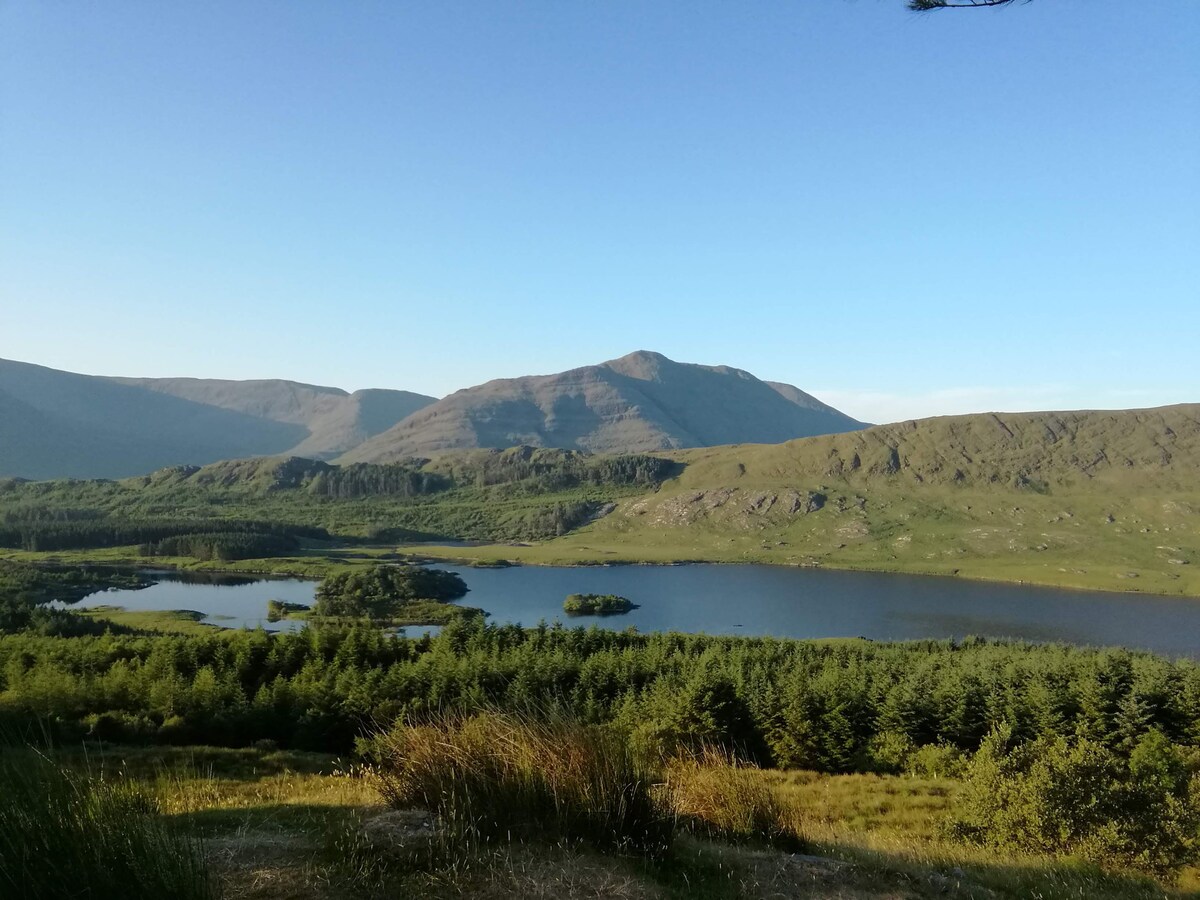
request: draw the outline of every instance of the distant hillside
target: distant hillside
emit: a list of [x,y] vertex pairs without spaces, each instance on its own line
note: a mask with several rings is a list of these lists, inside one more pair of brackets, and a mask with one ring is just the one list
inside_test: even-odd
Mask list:
[[391,427],[411,414],[435,402],[436,398],[405,391],[375,389],[361,390],[349,395],[345,390],[282,380],[259,380],[239,381],[186,378],[112,378],[117,382],[141,387],[205,404],[238,411],[266,420],[303,425],[309,434],[296,445],[280,448],[278,452],[321,459],[337,456]]
[[0,475],[35,479],[125,477],[172,465],[198,465],[218,460],[295,452],[314,457],[335,456],[391,426],[435,399],[401,391],[361,391],[356,393],[283,381],[227,381],[188,379],[136,379],[87,376],[14,361],[0,360]]
[[524,445],[587,450],[597,452],[643,452],[738,443],[775,443],[799,437],[855,430],[865,426],[792,386],[766,383],[739,369],[678,363],[656,353],[640,351],[612,361],[552,375],[498,380],[460,391],[417,412],[384,433],[361,444],[342,458],[343,462],[379,462],[455,449]]
[[306,431],[302,426],[272,421],[94,377],[63,372],[34,365],[0,360],[0,474],[33,478],[78,477],[120,477],[171,464],[275,453],[304,439]]

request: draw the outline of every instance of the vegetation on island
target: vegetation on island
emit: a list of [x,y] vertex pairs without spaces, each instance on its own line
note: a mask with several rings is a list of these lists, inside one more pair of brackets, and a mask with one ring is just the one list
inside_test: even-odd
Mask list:
[[275,598],[270,598],[267,602],[267,622],[276,622],[290,618],[300,618],[311,611],[311,606],[304,604],[285,601]]
[[606,615],[623,614],[635,608],[634,604],[625,597],[612,594],[576,594],[568,595],[563,605],[564,612],[572,616],[587,615]]
[[478,609],[448,605],[464,596],[468,590],[464,581],[457,574],[443,570],[411,565],[385,565],[340,572],[327,577],[318,585],[312,617],[342,621],[365,619],[377,624],[401,625],[444,624],[452,618],[482,614]]

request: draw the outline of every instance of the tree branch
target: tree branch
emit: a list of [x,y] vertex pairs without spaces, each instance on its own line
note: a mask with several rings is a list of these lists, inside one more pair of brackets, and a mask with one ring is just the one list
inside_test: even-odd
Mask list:
[[[909,0],[909,9],[920,12],[948,8],[971,8],[994,7],[1010,4],[1018,0]],[[1023,0],[1023,2],[1030,2],[1030,0]]]

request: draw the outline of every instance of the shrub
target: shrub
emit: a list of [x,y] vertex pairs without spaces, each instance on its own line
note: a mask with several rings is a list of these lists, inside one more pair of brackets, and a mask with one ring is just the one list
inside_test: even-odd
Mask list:
[[98,781],[69,772],[28,751],[8,751],[0,760],[0,896],[34,899],[70,897],[109,898],[157,900],[166,897],[194,900],[215,897],[197,846],[158,818],[154,800],[125,780]]
[[658,856],[670,847],[673,823],[651,794],[651,779],[635,760],[620,732],[556,718],[538,721],[490,712],[463,718],[442,719],[435,724],[401,725],[375,741],[372,752],[379,764],[382,794],[394,808],[424,808],[433,813],[453,852],[487,843],[533,836],[588,842],[595,847]]
[[951,828],[961,837],[992,846],[1031,852],[1073,855],[1108,864],[1122,864],[1163,876],[1199,858],[1197,837],[1200,826],[1200,781],[1185,763],[1180,751],[1155,730],[1144,735],[1126,760],[1092,739],[1044,738],[1014,748],[1010,729],[1004,726],[989,735],[967,768],[958,815]]
[[966,761],[962,752],[958,748],[946,743],[926,745],[916,748],[908,755],[904,769],[908,774],[923,778],[958,778],[962,776],[966,766]]
[[894,731],[881,731],[872,738],[867,748],[867,758],[862,768],[878,773],[897,774],[907,769],[909,759],[914,751],[913,743],[905,733]]

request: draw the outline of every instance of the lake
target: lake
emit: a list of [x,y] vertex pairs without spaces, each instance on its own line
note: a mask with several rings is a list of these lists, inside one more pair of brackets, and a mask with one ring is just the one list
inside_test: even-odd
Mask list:
[[[1148,649],[1171,656],[1200,657],[1200,600],[1136,594],[1088,592],[947,578],[749,565],[700,565],[670,566],[446,568],[461,574],[471,590],[463,602],[487,610],[491,622],[534,625],[540,620],[622,629],[633,625],[641,631],[672,630],[733,635],[767,635],[797,638],[864,637],[881,640],[983,636]],[[283,630],[303,627],[300,621],[265,622],[267,599],[312,604],[315,582],[290,579],[207,578],[198,584],[192,575],[168,575],[147,589],[104,591],[85,598],[80,606],[117,605],[132,609],[193,609],[214,617],[214,624]],[[640,606],[626,614],[607,617],[568,617],[561,608],[567,593],[614,593]]]

